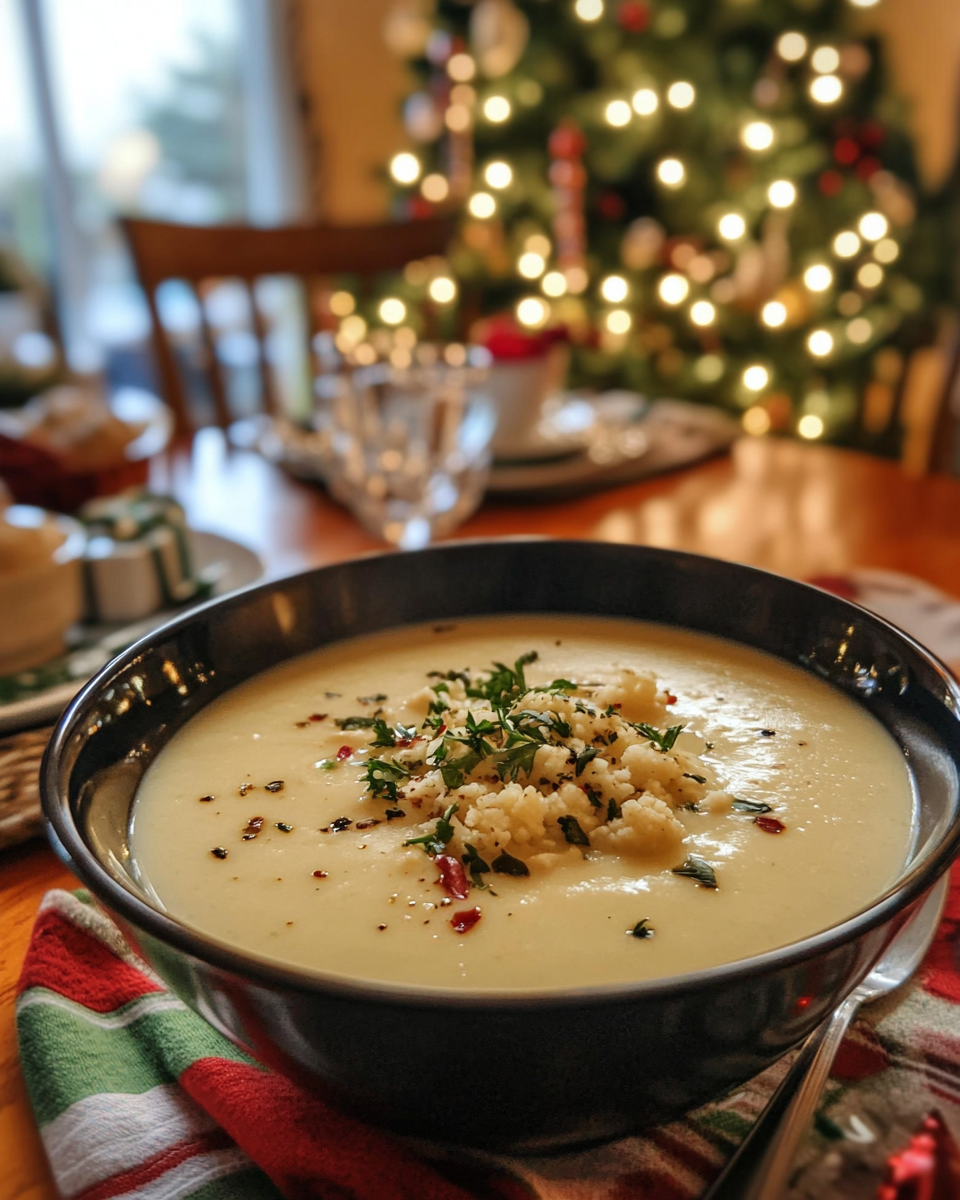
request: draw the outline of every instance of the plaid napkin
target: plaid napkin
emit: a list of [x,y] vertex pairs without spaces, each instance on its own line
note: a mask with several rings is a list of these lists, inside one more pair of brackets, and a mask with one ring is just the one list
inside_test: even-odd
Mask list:
[[[42,904],[19,984],[17,1023],[24,1074],[43,1141],[61,1194],[74,1200],[128,1197],[140,1200],[265,1200],[278,1197],[353,1200],[693,1200],[721,1168],[789,1065],[786,1059],[743,1087],[682,1119],[599,1149],[545,1159],[504,1158],[462,1152],[428,1160],[410,1142],[376,1131],[338,1112],[244,1055],[165,989],[151,969],[131,952],[116,927],[84,892],[51,891]],[[958,863],[942,927],[918,977],[859,1021],[842,1049],[821,1110],[798,1159],[790,1200],[947,1200],[960,1195],[960,1159],[953,1139],[960,1135],[960,867]]]

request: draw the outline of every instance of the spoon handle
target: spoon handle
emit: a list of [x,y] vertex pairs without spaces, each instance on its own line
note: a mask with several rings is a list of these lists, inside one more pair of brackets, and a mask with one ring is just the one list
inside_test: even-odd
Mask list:
[[781,1200],[797,1146],[809,1127],[838,1049],[860,1004],[859,997],[851,995],[829,1018],[810,1034],[793,1064],[746,1138],[701,1200]]

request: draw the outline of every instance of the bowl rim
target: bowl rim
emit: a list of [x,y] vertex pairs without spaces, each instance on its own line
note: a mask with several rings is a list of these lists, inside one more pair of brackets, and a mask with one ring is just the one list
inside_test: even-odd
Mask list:
[[[376,550],[331,563],[283,574],[208,600],[154,628],[106,664],[80,690],[62,714],[47,745],[40,768],[41,803],[47,834],[54,849],[109,911],[155,939],[210,966],[274,989],[391,1006],[487,1010],[550,1009],[654,1000],[684,992],[698,992],[786,969],[835,949],[893,920],[928,892],[960,852],[960,804],[944,837],[924,858],[915,863],[869,905],[827,929],[762,953],[686,973],[646,979],[562,988],[469,990],[456,988],[362,979],[291,965],[236,948],[179,921],[144,900],[113,877],[91,851],[80,832],[67,798],[60,790],[60,760],[87,703],[135,660],[214,609],[243,605],[251,594],[273,592],[300,578],[370,560],[388,559],[410,551]],[[936,673],[952,700],[955,717],[960,723],[960,685],[943,662],[910,635],[871,610],[817,586],[750,565],[684,551],[633,544],[618,545],[617,549],[668,556],[691,564],[712,563],[822,595],[857,612],[904,643]],[[610,545],[591,539],[556,539],[538,536],[513,535],[496,538],[457,539],[428,547],[429,553],[523,542],[547,543],[557,546]]]

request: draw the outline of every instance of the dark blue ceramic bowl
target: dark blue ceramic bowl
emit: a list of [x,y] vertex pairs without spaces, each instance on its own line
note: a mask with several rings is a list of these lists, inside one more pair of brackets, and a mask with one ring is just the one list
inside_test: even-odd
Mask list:
[[[735,564],[663,550],[593,543],[506,540],[456,543],[416,553],[370,557],[293,576],[209,603],[164,626],[115,659],[84,688],[58,724],[42,766],[43,802],[52,837],[84,882],[119,921],[130,940],[177,994],[237,1044],[362,1118],[418,1137],[520,1152],[546,1151],[601,1141],[674,1116],[760,1072],[810,1032],[871,967],[912,909],[949,864],[960,846],[957,764],[960,760],[959,690],[942,666],[906,635],[859,608],[809,586]],[[127,873],[129,808],[139,780],[158,751],[202,706],[265,668],[337,639],[419,621],[511,612],[551,612],[640,618],[723,636],[770,653],[828,680],[875,714],[901,745],[915,776],[920,803],[917,846],[898,883],[868,908],[815,937],[748,960],[658,981],[576,988],[510,997],[339,981],[261,962],[206,939],[158,910]],[[449,1062],[424,1051],[455,1031]],[[452,1073],[463,1083],[452,1092],[442,1081]]]

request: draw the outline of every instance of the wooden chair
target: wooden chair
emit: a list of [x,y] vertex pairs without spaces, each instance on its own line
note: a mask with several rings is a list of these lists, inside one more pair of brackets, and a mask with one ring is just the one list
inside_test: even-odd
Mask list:
[[225,428],[232,421],[224,375],[216,350],[216,340],[204,306],[204,285],[212,280],[239,279],[247,290],[257,348],[261,398],[266,412],[277,412],[276,392],[266,354],[266,324],[256,301],[254,284],[257,277],[282,275],[298,277],[305,289],[310,337],[316,330],[316,312],[313,297],[319,278],[352,273],[367,281],[379,273],[399,270],[414,260],[445,253],[453,233],[456,219],[449,215],[408,222],[349,226],[310,224],[274,228],[228,225],[198,227],[128,218],[120,220],[150,309],[153,345],[162,390],[176,417],[178,433],[192,432],[194,422],[170,333],[160,320],[156,294],[159,284],[169,280],[183,280],[192,287],[198,302],[203,353],[203,365],[218,424]]

